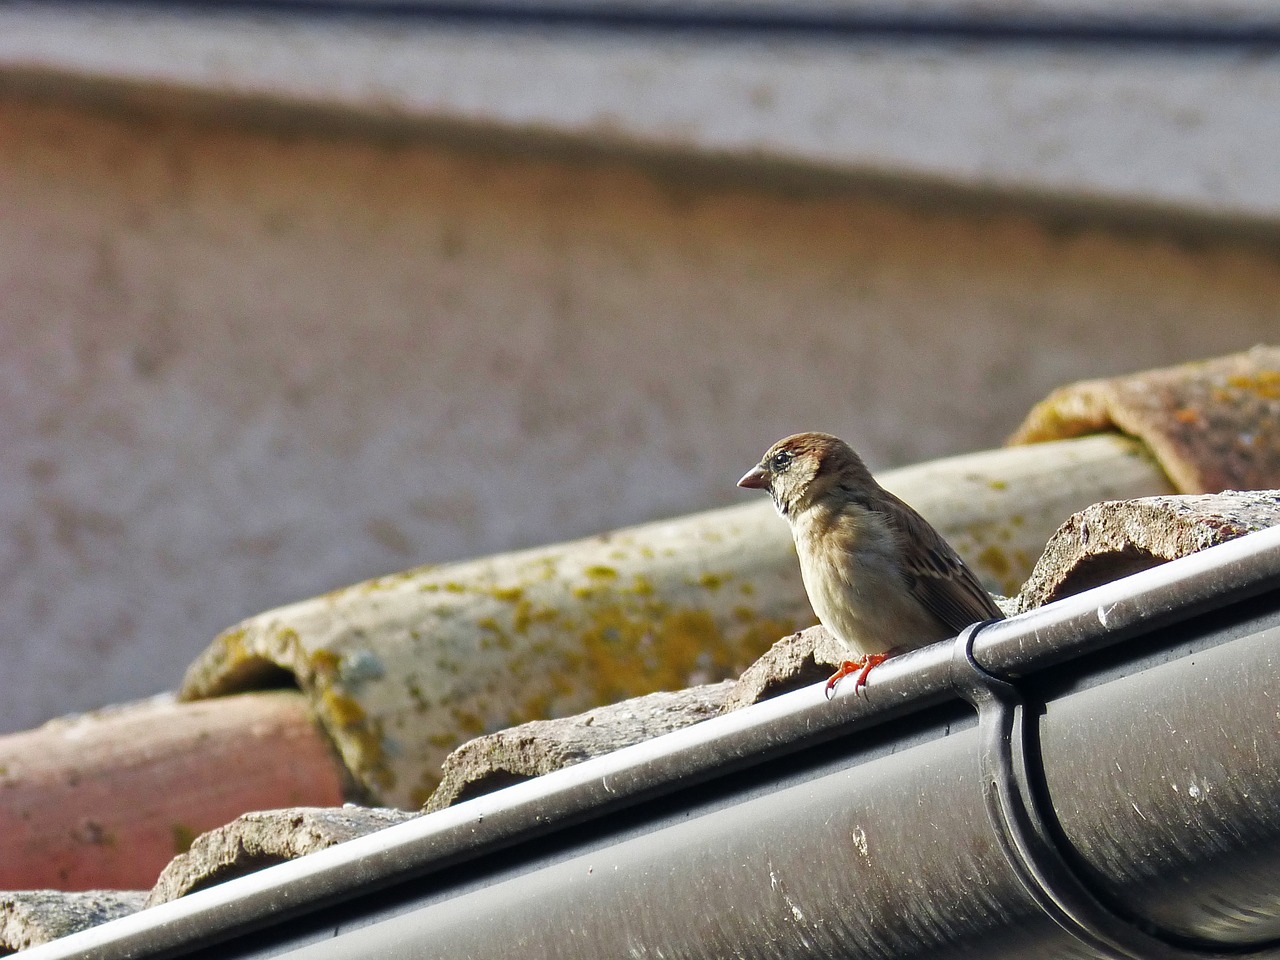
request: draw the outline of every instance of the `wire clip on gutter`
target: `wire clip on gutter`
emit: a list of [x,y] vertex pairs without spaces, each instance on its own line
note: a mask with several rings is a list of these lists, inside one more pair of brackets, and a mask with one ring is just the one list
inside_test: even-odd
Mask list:
[[1024,699],[1015,685],[988,672],[973,657],[973,642],[978,633],[995,620],[968,626],[955,640],[950,667],[951,682],[955,691],[978,710],[980,762],[985,806],[1002,851],[1012,870],[1038,906],[1069,934],[1100,954],[1120,960],[1243,960],[1250,957],[1275,955],[1271,948],[1258,952],[1221,952],[1177,946],[1157,934],[1145,932],[1101,903],[1066,860],[1037,801],[1033,783],[1042,780],[1029,755],[1029,745],[1037,735]]

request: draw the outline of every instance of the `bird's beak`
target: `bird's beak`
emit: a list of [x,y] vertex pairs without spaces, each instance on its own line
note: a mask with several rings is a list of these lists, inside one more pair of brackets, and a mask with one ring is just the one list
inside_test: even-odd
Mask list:
[[737,485],[742,488],[755,489],[768,489],[769,485],[769,475],[762,464],[758,464],[738,481]]

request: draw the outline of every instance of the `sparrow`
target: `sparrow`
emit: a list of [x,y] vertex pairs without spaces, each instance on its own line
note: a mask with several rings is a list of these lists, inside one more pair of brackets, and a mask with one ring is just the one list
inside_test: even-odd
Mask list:
[[788,521],[798,554],[803,582],[813,610],[821,622],[853,654],[827,682],[826,693],[830,699],[839,680],[859,670],[854,693],[865,684],[871,669],[896,654],[954,636],[974,622],[1003,618],[1003,613],[959,555],[932,526],[909,505],[879,485],[857,454],[845,442],[830,434],[807,432],[787,437],[770,447],[759,463],[737,482],[740,487],[768,491],[780,515]]

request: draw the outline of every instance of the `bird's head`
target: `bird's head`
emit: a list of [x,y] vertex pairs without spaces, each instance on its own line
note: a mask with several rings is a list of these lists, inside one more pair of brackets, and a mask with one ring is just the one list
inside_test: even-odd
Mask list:
[[829,493],[839,487],[864,486],[872,477],[859,457],[845,442],[830,434],[807,432],[787,437],[771,446],[757,465],[737,482],[740,487],[764,490],[769,493],[782,517],[790,517],[825,498]]

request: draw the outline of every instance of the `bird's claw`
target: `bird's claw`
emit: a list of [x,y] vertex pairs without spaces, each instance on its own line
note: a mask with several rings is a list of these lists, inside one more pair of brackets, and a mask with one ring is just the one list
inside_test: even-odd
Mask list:
[[872,669],[888,659],[888,654],[872,654],[861,657],[856,660],[847,660],[842,662],[838,670],[828,679],[825,689],[826,699],[830,700],[834,695],[835,689],[840,680],[856,672],[860,675],[855,679],[854,696],[866,685],[867,678]]

